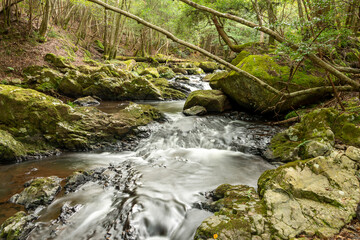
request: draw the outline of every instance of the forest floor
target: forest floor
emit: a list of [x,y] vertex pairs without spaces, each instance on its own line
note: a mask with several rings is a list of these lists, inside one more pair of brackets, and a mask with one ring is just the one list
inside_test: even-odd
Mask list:
[[[28,34],[28,23],[20,20],[12,23],[12,27],[4,33],[0,33],[0,78],[21,78],[23,69],[32,65],[48,65],[46,61],[44,61],[44,56],[48,53],[53,53],[57,55],[65,56],[71,58],[73,65],[78,66],[84,64],[85,50],[80,47],[76,46],[73,42],[72,36],[66,31],[58,27],[54,26],[50,30],[46,42],[42,43],[38,41],[39,38],[35,32]],[[97,59],[101,59],[101,55],[94,49],[90,49],[93,58]],[[0,20],[0,25],[4,23]]]

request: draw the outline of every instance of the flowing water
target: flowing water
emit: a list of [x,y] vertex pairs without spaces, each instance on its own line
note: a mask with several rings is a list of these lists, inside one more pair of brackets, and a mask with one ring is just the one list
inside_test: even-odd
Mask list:
[[[243,184],[256,187],[258,179],[262,172],[274,167],[257,155],[258,150],[264,148],[275,130],[261,123],[243,121],[233,115],[197,117],[185,117],[181,112],[184,101],[174,101],[170,102],[147,102],[164,112],[168,120],[166,123],[157,123],[150,126],[151,134],[149,138],[141,140],[135,151],[121,152],[86,153],[69,153],[41,160],[0,166],[0,200],[2,204],[0,211],[0,222],[20,208],[5,202],[14,193],[21,191],[23,183],[34,177],[55,175],[63,178],[80,169],[106,168],[118,174],[110,181],[89,181],[76,191],[60,196],[50,205],[41,211],[38,227],[31,233],[28,239],[163,239],[184,240],[191,239],[200,223],[212,214],[195,206],[205,200],[204,192],[212,190],[222,183]],[[105,111],[111,112],[123,107],[125,103],[104,103],[101,108]],[[207,89],[209,85],[200,83],[199,78],[193,77],[192,81],[197,88]],[[60,217],[68,212],[74,212],[66,217]]]

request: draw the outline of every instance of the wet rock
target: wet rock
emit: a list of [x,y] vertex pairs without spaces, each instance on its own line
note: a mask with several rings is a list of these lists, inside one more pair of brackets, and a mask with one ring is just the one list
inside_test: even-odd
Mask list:
[[40,205],[47,205],[51,203],[54,199],[56,195],[61,189],[60,183],[62,179],[55,176],[44,178],[37,178],[26,183],[25,184],[25,188],[22,192],[11,197],[10,201],[14,203],[24,205],[28,209],[34,209]]
[[183,113],[187,116],[198,116],[205,115],[207,112],[206,108],[202,106],[194,106],[190,108],[183,111]]
[[214,73],[210,79],[209,78],[209,83],[211,88],[217,90],[221,90],[221,86],[219,84],[219,80],[225,77],[230,73],[226,71],[222,71],[220,72]]
[[0,130],[0,161],[6,162],[12,160],[16,160],[20,161],[22,157],[26,156],[26,150],[22,143],[21,143],[14,139],[12,135],[6,131]]
[[74,101],[74,104],[76,104],[80,106],[95,106],[100,105],[100,102],[93,98],[94,97],[88,96],[87,97],[79,98]]
[[[7,155],[7,161],[16,160],[18,155],[22,155],[21,145],[13,141],[10,135],[17,141],[21,143],[26,143],[26,155],[35,155],[38,153],[52,152],[56,153],[55,148],[70,150],[83,150],[95,148],[99,144],[113,144],[137,127],[141,125],[145,125],[154,120],[160,120],[164,118],[156,109],[150,106],[133,104],[113,115],[107,114],[95,108],[90,107],[76,108],[75,109],[57,99],[30,89],[25,89],[17,87],[5,85],[0,85],[0,122],[4,123],[0,127],[2,136],[6,131],[6,148],[0,148],[0,154]],[[19,150],[17,154],[8,155],[15,150]]]
[[72,192],[76,190],[79,186],[83,185],[83,184],[91,179],[88,172],[84,171],[86,172],[76,172],[74,173],[66,179],[66,183],[64,187],[64,188],[66,191],[67,192]]
[[21,211],[6,220],[0,227],[0,237],[1,239],[12,240],[24,240],[30,232],[35,226],[33,222],[37,219],[37,216],[33,215],[27,215],[25,212]]
[[358,203],[360,201],[359,182],[356,176],[355,163],[342,153],[334,151],[329,157],[319,157],[303,161],[298,161],[284,165],[274,170],[268,170],[261,176],[258,182],[259,192],[266,206],[268,218],[277,236],[283,239],[288,239],[296,236],[301,233],[307,236],[311,236],[316,235],[322,238],[326,238],[335,234],[355,216]]
[[199,66],[202,70],[203,69],[204,72],[208,73],[211,72],[209,73],[213,72],[219,68],[217,64],[218,63],[212,62],[201,62]]
[[231,108],[229,100],[227,98],[221,91],[217,90],[199,90],[191,93],[188,97],[186,101],[184,106],[184,110],[188,109],[194,106],[203,106],[209,112],[222,112]]
[[344,152],[334,151],[327,157],[322,156],[301,161],[290,162],[275,169],[265,171],[258,180],[258,195],[253,188],[245,186],[234,186],[227,184],[219,186],[212,194],[212,201],[207,204],[206,208],[215,211],[215,215],[205,220],[196,231],[195,239],[209,239],[216,234],[222,239],[291,239],[301,236],[310,239],[315,236],[324,239],[331,237],[337,233],[356,216],[360,199],[359,182],[357,175],[358,162],[351,159],[347,156],[360,157],[360,149],[350,149],[348,155]]
[[183,85],[178,82],[172,82],[168,84],[172,87],[170,88],[172,88],[186,94],[189,94],[191,91],[191,89]]
[[256,239],[257,236],[260,239],[270,239],[269,228],[266,218],[263,214],[265,211],[265,207],[259,197],[254,188],[242,185],[233,186],[228,184],[220,185],[215,191],[215,194],[217,201],[211,203],[212,207],[218,213],[204,220],[197,230],[194,239],[212,239],[215,234],[217,235],[219,239],[226,239],[230,240],[235,239]]

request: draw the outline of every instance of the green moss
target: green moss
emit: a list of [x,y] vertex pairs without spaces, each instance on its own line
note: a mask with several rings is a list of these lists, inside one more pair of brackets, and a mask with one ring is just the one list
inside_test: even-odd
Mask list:
[[6,220],[0,227],[0,238],[8,240],[15,240],[19,239],[20,236],[24,226],[25,226],[26,222],[27,221],[23,219],[26,217],[26,213],[22,211],[18,212],[14,215]]
[[232,60],[231,64],[235,65],[235,66],[239,64],[243,59],[250,55],[251,55],[251,53],[245,50],[243,51],[241,51],[236,57],[236,58]]
[[53,66],[61,68],[70,68],[71,66],[69,60],[62,56],[58,56],[52,53],[48,53],[47,55],[46,53],[44,60],[52,64]]
[[217,90],[196,90],[198,91],[191,92],[186,101],[184,106],[184,110],[188,109],[194,106],[201,106],[205,107],[208,112],[223,112],[226,110],[230,109],[230,104],[227,98],[221,91]]

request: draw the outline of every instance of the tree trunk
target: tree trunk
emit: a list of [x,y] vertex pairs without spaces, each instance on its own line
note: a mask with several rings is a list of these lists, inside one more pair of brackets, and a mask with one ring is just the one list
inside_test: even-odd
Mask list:
[[[275,30],[276,16],[274,10],[273,5],[271,1],[272,0],[267,0],[268,17],[270,28],[273,32]],[[274,45],[275,43],[275,39],[274,37],[270,35],[269,38],[269,45]]]
[[43,17],[40,28],[39,33],[39,35],[43,38],[45,38],[46,33],[47,33],[49,21],[50,15],[50,9],[51,7],[50,0],[46,0],[45,7],[43,15]]
[[218,20],[216,16],[212,15],[212,20],[215,26],[217,31],[226,44],[231,50],[238,53],[241,52],[242,49],[237,45],[233,44],[233,43],[229,37],[224,30],[223,27]]

